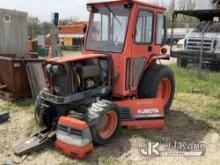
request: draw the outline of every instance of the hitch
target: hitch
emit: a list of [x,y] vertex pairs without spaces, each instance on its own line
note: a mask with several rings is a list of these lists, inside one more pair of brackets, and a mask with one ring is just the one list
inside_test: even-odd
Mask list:
[[16,147],[15,147],[14,151],[15,155],[21,156],[25,154],[29,153],[40,148],[51,139],[54,137],[55,137],[55,132],[50,130],[51,129],[46,128],[44,129],[43,129],[37,133],[29,137],[28,139],[21,143]]

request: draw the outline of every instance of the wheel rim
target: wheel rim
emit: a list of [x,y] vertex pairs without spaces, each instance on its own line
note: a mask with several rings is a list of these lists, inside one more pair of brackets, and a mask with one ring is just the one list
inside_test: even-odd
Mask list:
[[100,137],[104,138],[102,139],[107,139],[112,136],[117,126],[117,116],[116,112],[112,111],[110,111],[106,113],[100,121],[100,123],[98,129]]
[[158,98],[162,98],[164,102],[165,106],[168,102],[171,94],[171,84],[169,80],[170,79],[165,78],[161,80],[158,87],[156,97]]

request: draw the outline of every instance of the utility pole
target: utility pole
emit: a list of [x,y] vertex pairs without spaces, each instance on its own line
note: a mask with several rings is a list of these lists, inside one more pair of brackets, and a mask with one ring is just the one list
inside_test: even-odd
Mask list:
[[[175,18],[174,14],[172,14],[172,18],[171,29],[171,42],[170,53],[171,55],[173,47],[174,41],[173,37],[174,33],[175,23]],[[174,13],[175,9],[175,0],[172,0],[172,10]]]
[[52,57],[59,57],[63,56],[61,49],[61,45],[59,43],[59,36],[58,38],[59,32],[58,28],[59,22],[59,13],[52,13],[52,28],[50,33],[51,37],[52,45]]

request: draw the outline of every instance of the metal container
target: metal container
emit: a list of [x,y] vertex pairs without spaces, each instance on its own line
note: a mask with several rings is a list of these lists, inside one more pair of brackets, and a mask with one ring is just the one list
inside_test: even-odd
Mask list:
[[26,70],[26,63],[42,62],[45,60],[36,59],[38,58],[32,58],[26,55],[10,54],[0,54],[0,97],[4,99],[9,100],[17,98],[30,97],[31,95],[31,90]]
[[3,9],[0,8],[0,54],[5,54],[18,53],[26,53],[28,52],[27,48],[28,48],[27,42],[28,36],[28,26],[27,19],[28,13],[20,11],[15,10],[11,10]]

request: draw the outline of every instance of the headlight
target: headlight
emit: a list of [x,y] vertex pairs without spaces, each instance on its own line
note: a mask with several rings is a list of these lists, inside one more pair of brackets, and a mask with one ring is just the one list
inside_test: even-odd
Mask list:
[[47,64],[45,68],[48,73],[55,74],[62,74],[64,71],[64,67],[61,65],[57,65]]
[[176,47],[180,49],[183,49],[183,44],[177,44]]
[[90,142],[90,140],[88,139],[83,139],[79,136],[75,135],[70,136],[66,134],[61,131],[57,131],[57,135],[56,135],[58,140],[59,140],[67,144],[69,144],[73,146],[83,147],[89,144]]
[[82,135],[79,135],[68,132],[66,132],[59,130],[59,125],[58,128],[56,132],[57,141],[58,140],[62,142],[70,145],[79,147],[83,147],[91,143],[91,139],[90,130],[88,129],[86,129],[82,131]]

